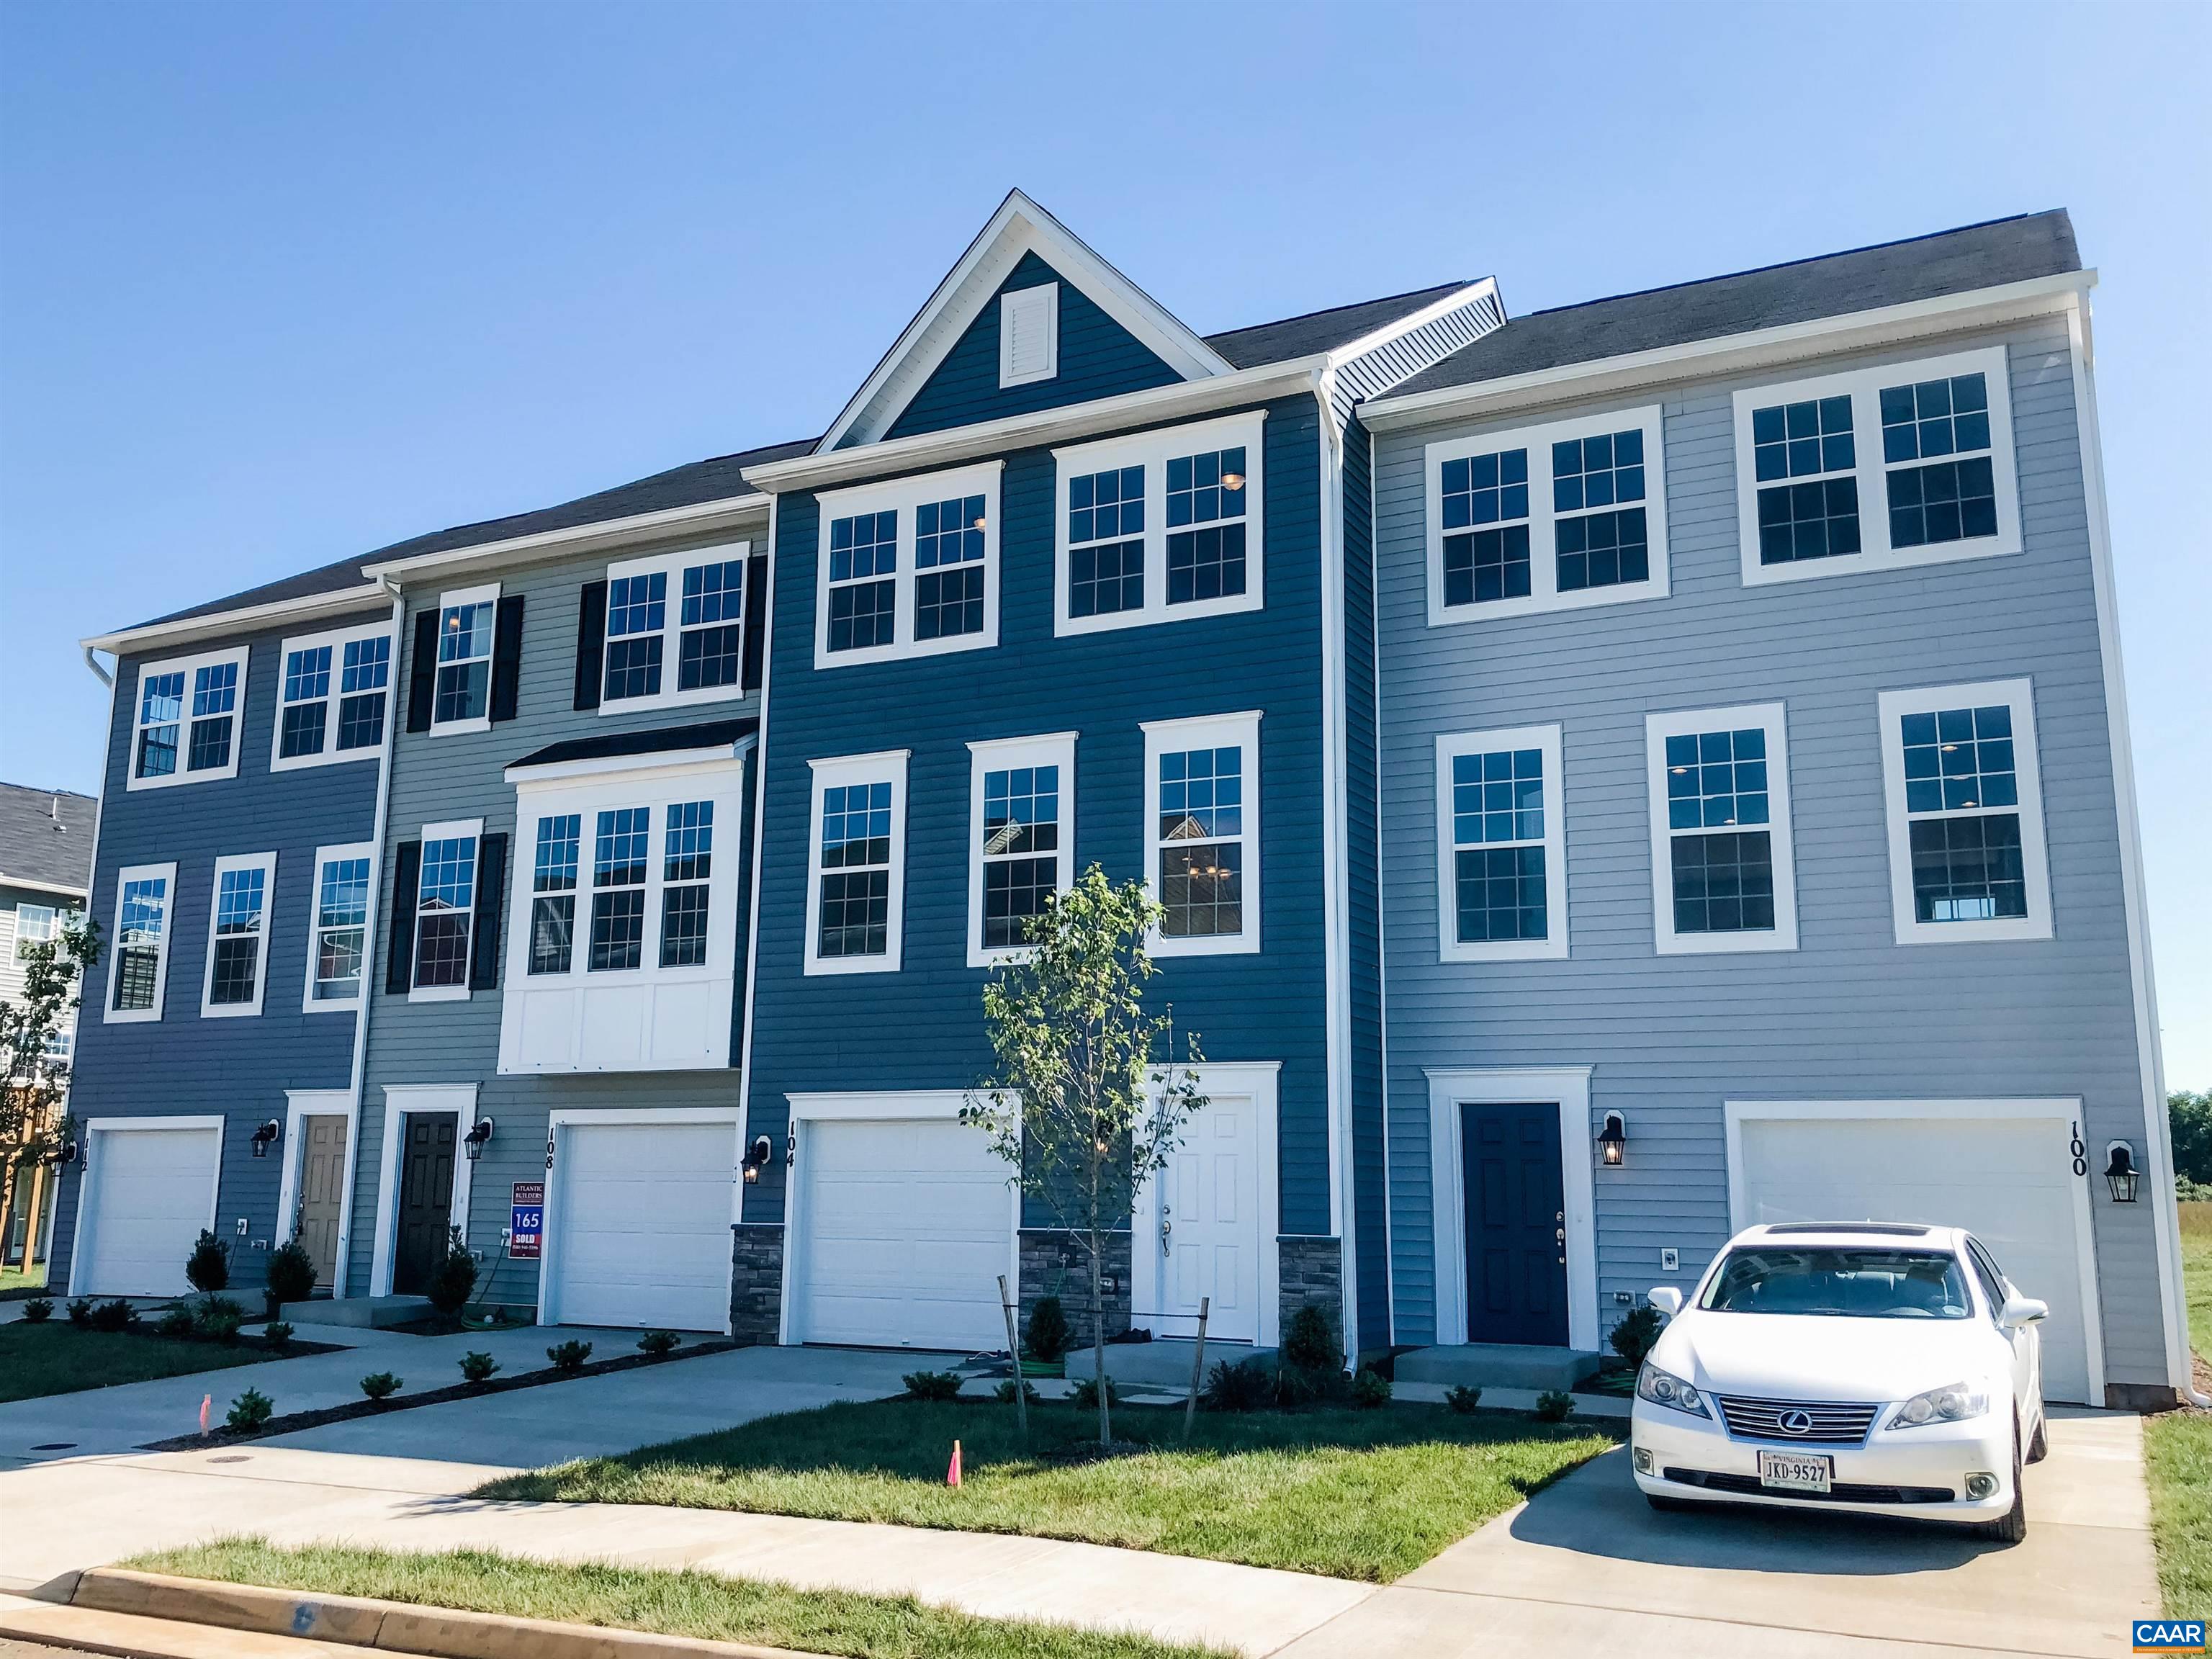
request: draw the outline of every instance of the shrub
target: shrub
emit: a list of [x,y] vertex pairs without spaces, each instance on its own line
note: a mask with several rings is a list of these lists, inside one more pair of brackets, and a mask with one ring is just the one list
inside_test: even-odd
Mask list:
[[195,1334],[208,1340],[227,1342],[234,1340],[245,1320],[245,1310],[234,1299],[211,1295],[204,1298],[191,1314]]
[[1261,1408],[1274,1390],[1275,1380],[1268,1368],[1258,1358],[1249,1358],[1232,1364],[1218,1360],[1211,1370],[1200,1394],[1200,1404],[1208,1411],[1248,1412]]
[[360,1386],[365,1396],[373,1402],[381,1403],[397,1392],[404,1384],[404,1379],[386,1370],[367,1375],[360,1379]]
[[592,1352],[592,1344],[572,1339],[545,1349],[546,1355],[556,1369],[564,1373],[573,1373],[580,1370]]
[[67,1316],[72,1325],[81,1328],[89,1327],[94,1306],[88,1297],[79,1297],[68,1302],[66,1308]]
[[191,1339],[195,1334],[195,1322],[193,1312],[188,1308],[180,1305],[171,1307],[161,1315],[155,1327],[157,1334],[170,1339]]
[[1343,1351],[1325,1310],[1317,1304],[1307,1303],[1297,1311],[1283,1337],[1280,1352],[1284,1364],[1301,1370],[1341,1370]]
[[471,1297],[477,1278],[477,1264],[463,1243],[457,1230],[449,1237],[447,1252],[433,1274],[426,1293],[434,1309],[449,1317],[459,1316]]
[[228,1279],[228,1248],[212,1231],[203,1229],[188,1258],[185,1267],[186,1277],[194,1288],[204,1293],[214,1293],[226,1289]]
[[1656,1342],[1663,1328],[1663,1318],[1657,1309],[1646,1305],[1637,1309],[1616,1323],[1609,1336],[1610,1346],[1632,1369],[1640,1367]]
[[1393,1388],[1391,1382],[1372,1368],[1362,1368],[1354,1377],[1351,1388],[1351,1397],[1355,1407],[1361,1409],[1372,1409],[1388,1405],[1392,1398]]
[[268,1265],[266,1293],[272,1314],[284,1304],[307,1301],[313,1293],[317,1277],[314,1261],[307,1249],[295,1238],[284,1243],[272,1253]]
[[995,1398],[1000,1404],[1012,1404],[1015,1398],[1015,1390],[1018,1383],[1024,1398],[1033,1403],[1040,1399],[1037,1389],[1025,1379],[1010,1378],[1000,1381],[995,1390]]
[[[1070,1397],[1072,1404],[1079,1409],[1094,1411],[1098,1407],[1098,1386],[1095,1378],[1085,1378],[1078,1381]],[[1109,1376],[1106,1380],[1107,1396],[1109,1407],[1120,1406],[1122,1397],[1118,1385]]]
[[50,1298],[38,1297],[26,1301],[23,1309],[23,1319],[29,1323],[41,1323],[50,1319],[53,1310],[53,1303]]
[[281,1349],[289,1344],[294,1334],[294,1326],[288,1322],[274,1321],[267,1325],[264,1331],[264,1340],[270,1346]]
[[90,1321],[94,1329],[112,1333],[125,1331],[138,1322],[139,1316],[136,1310],[129,1302],[118,1297],[100,1304],[90,1313]]
[[234,1430],[249,1431],[257,1430],[267,1424],[273,1415],[273,1401],[258,1389],[251,1387],[234,1400],[226,1419],[228,1426]]
[[650,1356],[659,1357],[669,1354],[680,1346],[681,1340],[676,1333],[665,1330],[647,1331],[640,1337],[637,1346],[640,1351]]
[[1446,1389],[1445,1402],[1452,1412],[1461,1414],[1471,1414],[1478,1409],[1482,1395],[1481,1387],[1470,1385],[1453,1385]]
[[1026,1340],[1030,1353],[1036,1359],[1048,1363],[1061,1360],[1070,1346],[1071,1334],[1060,1298],[1054,1294],[1042,1297],[1033,1307],[1028,1323]]
[[1540,1395],[1534,1408],[1534,1414],[1539,1420],[1553,1423],[1565,1421],[1572,1412],[1574,1401],[1571,1393],[1557,1390],[1549,1390]]
[[919,1370],[904,1376],[902,1379],[908,1398],[925,1401],[949,1401],[957,1397],[964,1379],[958,1372]]
[[459,1364],[465,1381],[471,1384],[480,1384],[487,1382],[500,1368],[500,1362],[488,1352],[472,1351],[465,1353],[459,1358]]

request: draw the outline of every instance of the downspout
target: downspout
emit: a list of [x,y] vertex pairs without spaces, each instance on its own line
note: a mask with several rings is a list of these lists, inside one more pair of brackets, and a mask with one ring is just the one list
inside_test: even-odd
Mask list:
[[[82,647],[85,665],[107,690],[108,711],[100,792],[96,803],[91,860],[88,873],[87,914],[88,919],[96,920],[99,898],[99,849],[107,786],[106,755],[112,750],[117,678],[100,665],[92,646]],[[74,1036],[71,1060],[71,1094],[76,1084],[76,1068],[80,1051],[74,1045],[81,1037],[84,1012],[80,983],[77,1038]],[[77,1265],[75,1223],[81,1218],[73,1213],[70,1237],[69,1267],[72,1289]],[[57,1176],[57,1181],[65,1181],[73,1170],[81,1180],[85,1164],[81,1158],[64,1167]],[[55,1201],[55,1232],[59,1233],[61,1194],[58,1191]],[[48,1241],[49,1285],[52,1281],[54,1240]],[[125,767],[129,765],[129,747],[126,744]],[[30,1265],[27,1246],[26,1268]],[[103,1004],[107,993],[103,984]]]
[[[750,889],[744,1015],[741,1026],[738,1076],[741,1139],[749,1152],[756,1134],[751,1118],[751,1085],[757,986],[761,980],[760,919],[766,875],[764,833],[768,804],[769,689],[773,670],[774,595],[776,580],[781,494],[771,495],[766,541],[766,592],[744,595],[749,605],[757,598],[763,606],[761,675],[757,720],[753,750],[754,787]],[[795,1143],[788,1119],[784,1143],[783,1218],[787,1231],[779,1287],[779,1326],[775,1342],[782,1343],[788,1321],[788,1226],[791,1165],[789,1152]],[[737,1182],[732,1204],[732,1257],[734,1261],[738,1229],[745,1224],[745,1186]]]

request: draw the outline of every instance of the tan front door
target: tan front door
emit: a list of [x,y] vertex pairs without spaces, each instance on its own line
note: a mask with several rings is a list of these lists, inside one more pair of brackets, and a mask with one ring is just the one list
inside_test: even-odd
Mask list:
[[318,1287],[330,1286],[335,1268],[346,1164],[348,1119],[340,1115],[315,1115],[303,1118],[304,1142],[297,1237],[315,1263]]

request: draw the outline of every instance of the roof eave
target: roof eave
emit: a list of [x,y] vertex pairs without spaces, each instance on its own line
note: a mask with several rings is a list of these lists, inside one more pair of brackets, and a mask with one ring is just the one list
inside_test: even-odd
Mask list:
[[88,888],[41,878],[27,876],[0,870],[0,887],[12,887],[82,899],[88,896]]
[[363,571],[374,579],[405,581],[429,574],[459,574],[543,557],[549,554],[592,551],[609,545],[654,538],[711,532],[769,513],[771,503],[766,495],[750,494],[588,523],[399,559],[365,562]]
[[1472,303],[1485,292],[1498,298],[1502,313],[1503,304],[1495,277],[1486,277],[1465,283],[1446,295],[1380,328],[1332,349],[1327,355],[1332,368],[1381,348],[1451,312]]
[[323,593],[144,624],[79,641],[81,647],[122,655],[181,645],[283,623],[311,621],[363,610],[389,600],[389,592],[373,580],[362,585]]

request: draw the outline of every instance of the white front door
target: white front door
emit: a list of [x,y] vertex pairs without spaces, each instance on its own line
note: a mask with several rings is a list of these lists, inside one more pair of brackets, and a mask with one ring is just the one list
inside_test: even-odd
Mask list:
[[1133,1325],[1150,1328],[1157,1337],[1194,1336],[1201,1299],[1208,1300],[1207,1340],[1255,1342],[1260,1340],[1261,1254],[1274,1244],[1261,1227],[1260,1113],[1252,1096],[1208,1090],[1210,1103],[1186,1121],[1177,1150],[1140,1194],[1136,1237],[1133,1239]]
[[221,1131],[212,1127],[94,1129],[88,1138],[87,1174],[77,1236],[81,1258],[72,1271],[71,1291],[82,1295],[178,1295],[190,1291],[185,1267],[202,1231],[212,1226]]
[[550,1323],[722,1332],[728,1328],[732,1221],[738,1157],[736,1124],[726,1119],[704,1122],[562,1123],[557,1127],[554,1204],[550,1208],[544,1315]]

